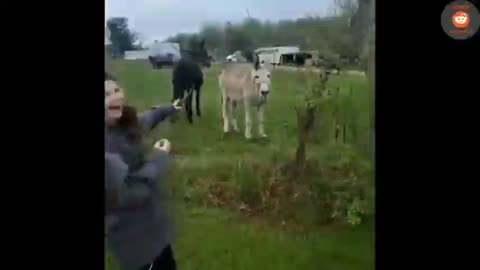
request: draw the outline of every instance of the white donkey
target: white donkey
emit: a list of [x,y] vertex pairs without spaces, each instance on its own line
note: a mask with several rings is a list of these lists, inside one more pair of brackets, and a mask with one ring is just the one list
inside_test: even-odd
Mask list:
[[224,123],[224,132],[228,133],[233,126],[234,131],[239,132],[236,117],[236,111],[238,103],[243,102],[245,113],[245,136],[248,140],[252,138],[252,125],[251,110],[256,109],[258,121],[258,132],[261,137],[267,137],[264,127],[264,107],[267,102],[267,97],[270,91],[271,79],[271,74],[266,65],[260,65],[257,56],[255,64],[247,63],[226,63],[219,78],[219,84],[222,96],[222,111]]

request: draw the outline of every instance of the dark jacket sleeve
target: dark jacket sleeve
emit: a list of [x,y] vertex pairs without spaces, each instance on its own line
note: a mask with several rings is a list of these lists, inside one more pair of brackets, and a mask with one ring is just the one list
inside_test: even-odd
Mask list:
[[128,167],[117,154],[105,153],[105,186],[106,208],[107,214],[115,210],[134,207],[142,204],[150,198],[151,192],[150,187],[139,181],[128,181],[132,178],[128,172]]
[[165,177],[167,172],[168,164],[168,160],[169,156],[166,152],[155,149],[152,155],[148,160],[139,170],[132,174],[132,178],[141,179],[151,187],[156,187],[156,184],[159,179]]
[[105,158],[105,173],[106,205],[107,212],[119,209],[136,207],[146,202],[155,191],[159,178],[166,175],[168,164],[168,154],[162,151],[155,149],[151,158],[137,171],[129,173],[128,167],[121,159],[118,155],[114,154],[106,153]]
[[158,123],[162,121],[176,112],[176,110],[174,106],[168,106],[164,107],[159,107],[154,109],[150,111],[145,112],[140,115],[139,118],[140,123],[148,130],[151,130],[155,128]]

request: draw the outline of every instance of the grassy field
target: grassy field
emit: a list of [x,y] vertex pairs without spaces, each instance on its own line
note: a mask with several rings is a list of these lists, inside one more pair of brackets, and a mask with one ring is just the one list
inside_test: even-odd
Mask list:
[[[294,107],[299,101],[305,81],[297,72],[274,71],[271,93],[266,111],[265,126],[268,140],[245,141],[242,133],[224,137],[218,83],[219,68],[214,67],[205,71],[205,83],[202,89],[202,118],[195,117],[193,125],[188,124],[183,112],[175,124],[165,121],[150,136],[150,143],[159,138],[168,138],[172,142],[175,158],[170,180],[173,197],[178,199],[175,206],[179,233],[174,247],[180,269],[263,269],[374,269],[374,235],[372,225],[363,225],[353,228],[338,228],[317,226],[307,231],[290,230],[275,219],[268,220],[260,215],[249,218],[224,201],[231,200],[252,205],[264,197],[249,191],[269,181],[270,175],[265,172],[273,161],[293,159],[296,142],[296,119]],[[171,98],[171,69],[153,71],[145,62],[117,61],[110,66],[125,88],[129,104],[133,105],[142,111],[153,105],[169,103]],[[368,101],[362,93],[351,106],[360,108],[355,116],[357,136],[354,145],[358,152],[368,154],[370,146],[362,136],[367,136],[368,122]],[[354,95],[365,92],[366,86],[365,78],[360,76],[343,76],[331,80],[331,84],[340,85],[343,91],[354,91]],[[323,147],[312,145],[308,155],[321,159],[331,155]],[[243,130],[243,114],[239,113],[238,118],[241,130]],[[231,193],[241,194],[233,200]],[[114,264],[109,263],[109,270],[115,269]],[[312,216],[308,210],[304,216]]]

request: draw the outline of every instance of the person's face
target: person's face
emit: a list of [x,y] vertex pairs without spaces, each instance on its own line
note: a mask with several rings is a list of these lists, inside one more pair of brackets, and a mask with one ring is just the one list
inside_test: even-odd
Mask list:
[[110,80],[105,80],[105,94],[106,118],[108,122],[114,122],[119,119],[122,115],[123,109],[125,102],[125,98],[123,89],[118,86],[117,82]]

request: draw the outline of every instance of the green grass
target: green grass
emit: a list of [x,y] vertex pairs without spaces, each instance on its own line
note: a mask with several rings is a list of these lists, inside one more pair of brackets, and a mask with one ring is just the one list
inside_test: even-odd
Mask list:
[[[199,201],[208,195],[209,188],[202,189],[202,185],[212,186],[216,184],[235,185],[235,175],[239,173],[231,170],[240,163],[247,161],[266,166],[273,160],[284,160],[293,158],[296,140],[296,119],[294,106],[300,102],[301,91],[305,88],[301,74],[283,71],[274,71],[271,94],[266,111],[266,120],[265,124],[268,140],[247,142],[242,133],[224,137],[218,83],[219,67],[213,67],[205,72],[205,83],[202,89],[202,118],[194,117],[194,125],[187,124],[183,111],[176,123],[164,122],[150,135],[149,142],[152,146],[155,139],[167,138],[171,141],[176,154],[181,154],[182,158],[176,159],[170,179],[176,198],[193,197],[201,198],[188,203],[178,202],[177,221],[179,225],[179,234],[174,246],[180,269],[263,269],[374,269],[373,229],[369,226],[362,226],[354,229],[332,230],[327,231],[320,227],[308,234],[270,227],[268,222],[240,219],[238,215],[225,209],[200,208]],[[128,102],[140,111],[146,110],[153,105],[169,103],[171,98],[171,69],[153,71],[145,62],[125,61],[117,61],[112,63],[111,69],[119,78],[126,91]],[[344,76],[332,80],[331,85],[338,85],[343,93],[349,92],[350,86],[354,87],[352,108],[362,108],[354,115],[359,135],[356,143],[359,148],[368,150],[370,146],[365,139],[369,125],[368,103],[365,78],[357,76]],[[310,156],[326,156],[321,147],[311,145]],[[243,131],[243,113],[239,111],[238,120]],[[260,182],[268,180],[257,175],[256,180]]]
[[[268,105],[265,112],[266,118],[265,126],[269,139],[268,143],[247,143],[242,139],[244,123],[243,113],[239,110],[238,117],[241,133],[237,135],[238,139],[223,138],[223,122],[221,114],[220,95],[218,87],[219,68],[215,67],[206,71],[205,83],[202,89],[202,118],[194,118],[195,123],[191,125],[187,123],[183,111],[180,117],[182,121],[177,122],[174,126],[169,123],[165,122],[152,134],[152,138],[166,137],[171,140],[176,152],[184,154],[205,156],[217,159],[247,154],[254,156],[264,156],[273,149],[280,147],[288,151],[293,149],[296,135],[296,119],[294,105],[300,101],[299,94],[304,88],[301,83],[305,80],[295,72],[281,71],[275,71],[273,75],[272,88]],[[128,102],[140,111],[145,110],[153,105],[170,103],[172,96],[171,83],[171,69],[166,69],[154,71],[146,63],[138,61],[117,61],[112,64],[112,68],[119,78],[126,91]],[[354,95],[360,93],[354,106],[363,108],[360,115],[356,115],[361,129],[368,129],[368,96],[364,94],[367,86],[364,77],[355,76],[344,76],[339,79],[332,79],[331,85],[338,85],[343,92],[349,91],[350,86],[354,87]],[[254,125],[254,135],[256,131],[256,125]]]
[[175,245],[178,255],[179,269],[191,270],[196,269],[260,269],[264,270],[301,269],[373,269],[374,259],[372,234],[367,227],[362,227],[355,230],[341,233],[321,232],[310,234],[289,233],[271,228],[265,225],[241,221],[230,213],[215,209],[196,209],[191,211],[184,225],[183,233]]

